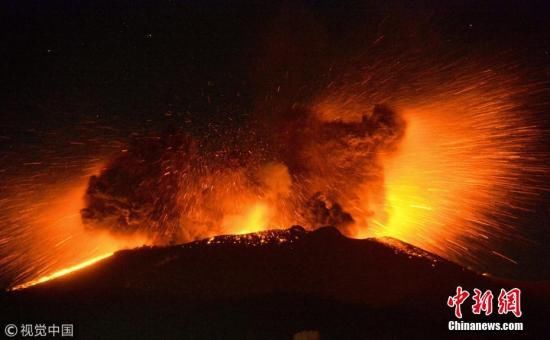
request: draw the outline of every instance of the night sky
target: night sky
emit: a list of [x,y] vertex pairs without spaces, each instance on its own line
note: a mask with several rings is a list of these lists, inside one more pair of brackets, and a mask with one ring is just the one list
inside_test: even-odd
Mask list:
[[[311,69],[318,71],[321,79],[309,83],[320,82],[331,66],[369,53],[369,46],[381,36],[395,49],[442,49],[488,51],[494,54],[513,53],[536,65],[537,73],[547,77],[550,48],[545,2],[477,2],[452,1],[437,5],[438,1],[406,2],[366,1],[357,3],[344,1],[265,2],[181,1],[129,2],[76,1],[20,2],[11,1],[3,3],[2,94],[2,134],[14,134],[14,129],[34,127],[66,127],[89,119],[117,127],[128,124],[147,124],[147,120],[163,121],[167,112],[208,111],[209,115],[235,107],[245,112],[254,100],[279,81],[287,70],[295,77],[306,78]],[[264,55],[274,50],[279,53],[279,66]],[[293,57],[304,67],[283,63]],[[272,78],[264,75],[267,62],[271,67]]]

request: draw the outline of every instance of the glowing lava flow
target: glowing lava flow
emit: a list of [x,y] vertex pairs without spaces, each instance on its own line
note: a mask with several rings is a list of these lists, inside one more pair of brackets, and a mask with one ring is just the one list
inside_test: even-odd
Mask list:
[[23,289],[39,284],[58,278],[92,265],[96,263],[113,255],[113,253],[108,253],[103,255],[99,256],[93,258],[78,264],[55,272],[51,274],[41,277],[19,285],[13,287],[8,290],[12,291],[19,290]]

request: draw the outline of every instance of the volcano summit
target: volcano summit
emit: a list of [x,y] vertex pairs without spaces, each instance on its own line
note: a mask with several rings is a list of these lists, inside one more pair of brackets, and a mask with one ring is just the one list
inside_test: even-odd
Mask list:
[[[2,314],[16,319],[24,317],[40,320],[50,320],[49,310],[52,304],[59,306],[57,320],[69,320],[77,325],[79,334],[86,338],[96,338],[106,334],[120,339],[133,333],[132,338],[287,338],[302,330],[316,330],[325,338],[333,338],[423,336],[429,326],[431,334],[448,337],[447,324],[453,317],[453,311],[445,305],[447,297],[453,293],[457,283],[466,289],[478,287],[496,290],[502,287],[520,286],[524,291],[525,301],[523,322],[528,325],[527,333],[533,335],[544,334],[543,310],[548,306],[547,286],[500,280],[477,274],[417,248],[393,239],[350,239],[343,236],[335,228],[325,227],[309,233],[299,226],[286,230],[273,230],[237,236],[220,236],[171,247],[148,247],[117,252],[111,257],[90,267],[52,281],[2,296]],[[507,316],[489,316],[486,321],[514,321]],[[474,316],[465,310],[466,318]]]

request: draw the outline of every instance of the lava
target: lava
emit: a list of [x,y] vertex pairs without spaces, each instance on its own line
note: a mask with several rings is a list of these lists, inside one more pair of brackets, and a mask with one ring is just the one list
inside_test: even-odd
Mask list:
[[13,291],[23,289],[39,284],[58,278],[92,265],[95,263],[107,258],[113,255],[113,253],[108,253],[90,259],[73,266],[66,268],[62,269],[51,274],[49,274],[13,287],[9,289]]

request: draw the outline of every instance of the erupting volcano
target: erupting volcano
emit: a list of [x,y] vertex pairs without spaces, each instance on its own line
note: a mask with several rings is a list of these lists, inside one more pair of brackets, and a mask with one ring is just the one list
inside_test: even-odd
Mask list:
[[145,232],[158,244],[190,241],[214,235],[249,232],[298,224],[312,229],[327,225],[337,226],[348,235],[356,235],[358,226],[356,221],[366,222],[373,213],[367,201],[379,201],[383,195],[383,175],[380,162],[381,153],[390,154],[402,138],[406,126],[403,120],[395,111],[383,106],[375,106],[372,112],[365,112],[358,121],[323,121],[317,112],[293,107],[279,122],[273,125],[268,136],[246,129],[234,134],[228,132],[223,134],[229,138],[196,139],[179,132],[173,132],[155,139],[143,139],[133,144],[128,151],[112,161],[100,175],[92,177],[86,195],[87,207],[81,211],[88,227],[106,227],[117,233]]
[[[254,119],[247,122],[246,127],[193,135],[181,129],[171,129],[163,134],[136,138],[127,149],[107,163],[99,175],[91,177],[85,196],[86,207],[80,212],[87,229],[106,229],[118,235],[143,234],[156,245],[187,242],[222,234],[239,234],[298,225],[311,229],[329,225],[338,227],[348,237],[393,236],[467,265],[480,264],[478,249],[472,253],[468,248],[490,246],[493,238],[505,238],[507,233],[517,232],[504,217],[529,208],[544,187],[542,179],[547,172],[546,156],[536,149],[543,135],[534,118],[522,105],[532,87],[520,85],[514,78],[492,69],[476,72],[474,67],[454,68],[433,66],[429,71],[414,72],[422,82],[413,95],[405,89],[390,95],[384,87],[371,89],[369,83],[333,85],[321,93],[308,105],[293,104],[272,114],[269,121]],[[375,87],[378,78],[396,73],[387,66],[366,71]],[[437,89],[430,87],[440,73],[454,74],[452,81],[440,82]],[[494,251],[493,255],[514,263],[511,258]],[[388,104],[375,104],[387,95]]]
[[[335,226],[346,236],[356,238],[392,236],[467,266],[485,270],[489,257],[515,264],[516,260],[495,248],[495,241],[510,238],[509,234],[522,235],[509,217],[530,209],[544,188],[543,178],[547,173],[546,154],[537,149],[543,133],[534,115],[524,108],[534,85],[524,85],[498,68],[478,71],[478,67],[434,66],[430,70],[404,69],[399,73],[389,65],[366,68],[355,82],[332,83],[307,102],[273,107],[268,115],[257,114],[237,127],[212,125],[204,129],[170,128],[161,133],[136,136],[123,149],[94,169],[85,189],[80,183],[65,200],[71,200],[70,211],[43,220],[52,227],[68,213],[73,228],[80,228],[79,238],[91,237],[99,243],[82,262],[126,246],[146,244],[162,245],[182,243],[224,234],[240,234],[299,225],[311,230],[324,226]],[[390,91],[402,77],[416,86],[414,93],[407,87]],[[454,75],[451,80],[432,86],[442,73]],[[64,267],[55,266],[37,276],[50,275]],[[36,281],[28,270],[22,277]],[[79,262],[70,261],[66,266],[78,266]]]
[[[192,335],[203,314],[223,324],[242,314],[228,312],[233,303],[257,323],[258,308],[290,310],[289,316],[276,314],[267,324],[284,324],[285,338],[304,327],[325,325],[338,334],[347,321],[332,314],[339,308],[359,326],[364,315],[375,332],[360,326],[358,331],[376,338],[385,313],[403,315],[419,333],[430,320],[447,321],[445,302],[455,288],[520,288],[544,301],[549,277],[550,173],[550,81],[549,22],[536,5],[445,3],[366,1],[364,6],[321,0],[302,3],[222,4],[171,1],[127,8],[72,5],[55,9],[13,6],[6,31],[14,30],[1,80],[7,79],[0,119],[0,299],[8,314],[41,301],[64,300],[68,316],[82,304],[91,310],[76,312],[83,324],[112,301],[120,301],[117,311],[136,310],[126,320],[128,325],[140,324],[144,310],[171,318],[171,300],[187,317],[173,317],[175,333],[182,322],[189,326],[182,334]],[[545,306],[530,301],[536,314]],[[319,307],[318,319],[307,319]],[[423,324],[414,324],[423,312]],[[203,335],[211,331],[199,326]]]

